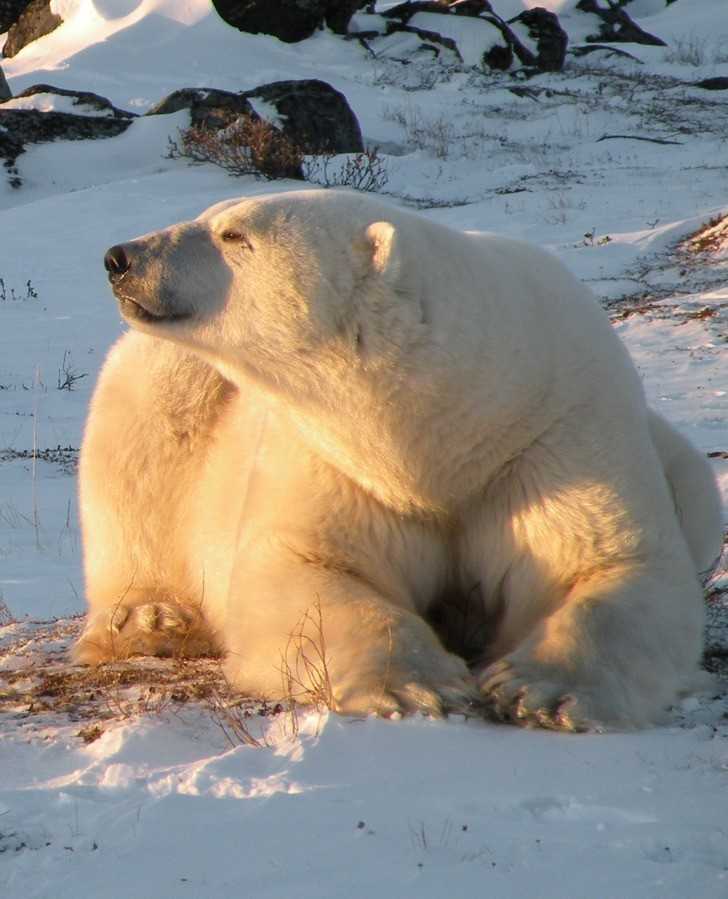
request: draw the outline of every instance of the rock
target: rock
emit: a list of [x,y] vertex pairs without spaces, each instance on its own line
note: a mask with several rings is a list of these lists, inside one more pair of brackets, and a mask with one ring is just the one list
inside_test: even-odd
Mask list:
[[51,11],[51,0],[31,0],[19,17],[9,30],[6,42],[3,49],[3,57],[8,58],[13,57],[24,47],[35,40],[48,34],[62,24],[62,18]]
[[586,41],[590,43],[606,42],[611,43],[634,43],[658,46],[667,46],[663,40],[641,29],[622,8],[612,5],[602,6],[599,0],[578,0],[575,9],[595,17],[596,32],[587,36]]
[[189,109],[191,126],[212,130],[218,130],[226,127],[243,114],[257,118],[252,106],[242,94],[209,88],[185,88],[172,93],[147,111],[146,115],[157,115],[170,114],[183,109]]
[[29,4],[31,0],[0,0],[0,34],[5,33],[17,20],[22,12]]
[[[381,15],[387,19],[391,20],[395,20],[401,25],[407,25],[410,19],[418,13],[450,14],[450,3],[446,0],[421,0],[421,2],[407,0],[407,1],[382,11]],[[465,7],[463,14],[477,16],[479,13],[472,13]]]
[[[501,70],[509,69],[516,59],[524,66],[550,71],[559,71],[563,66],[568,39],[555,14],[543,9],[535,8],[524,12],[508,23],[499,17],[487,0],[409,0],[382,12],[388,23],[387,36],[404,32],[416,35],[420,40],[420,47],[431,48],[439,57],[441,48],[446,48],[455,55],[456,60],[466,65]],[[383,52],[407,53],[407,44],[391,41],[379,43]],[[467,16],[467,23],[461,20]]]
[[[27,89],[4,105],[0,105],[0,157],[4,158],[6,167],[12,165],[28,143],[41,143],[59,139],[76,140],[112,137],[123,133],[136,115],[116,108],[105,98],[93,93],[67,90],[41,84]],[[37,108],[22,108],[22,101],[44,93],[72,99],[69,106],[78,108],[78,112],[56,111],[43,111]]]
[[2,68],[0,68],[0,102],[4,101],[11,98],[12,94],[5,78]]
[[594,44],[575,46],[570,49],[570,54],[577,58],[582,57],[596,53],[603,54],[605,59],[614,58],[624,58],[629,59],[641,65],[643,64],[642,60],[622,49],[610,45]]
[[567,33],[561,28],[558,17],[553,13],[540,7],[536,7],[525,11],[507,23],[517,36],[522,28],[526,40],[535,45],[535,55],[527,47],[523,47],[533,58],[533,62],[528,62],[518,54],[524,64],[533,65],[543,71],[559,71],[563,68],[568,42]]
[[325,23],[334,33],[341,34],[346,34],[348,30],[350,20],[352,16],[358,9],[363,8],[366,4],[366,0],[330,0],[327,4],[325,16]]
[[728,90],[728,77],[724,76],[718,76],[699,80],[701,81],[694,82],[694,86],[709,90]]
[[243,32],[268,34],[287,42],[296,42],[309,37],[319,28],[325,24],[337,33],[345,34],[351,17],[355,11],[365,5],[366,0],[276,0],[213,0],[213,5],[217,12],[227,23]]
[[[42,83],[31,86],[17,95],[14,99],[19,100],[32,97],[41,94],[48,94],[72,99],[71,105],[79,107],[77,115],[97,115],[101,112],[105,117],[123,120],[130,120],[137,117],[135,113],[127,112],[116,107],[106,98],[93,92],[79,91],[61,88]],[[82,107],[87,107],[90,111],[85,113]]]
[[311,152],[357,153],[363,152],[364,147],[359,124],[344,95],[325,82],[318,80],[286,80],[263,85],[243,94],[245,98],[250,98],[258,113],[268,118],[254,102],[258,99],[275,108],[283,132],[292,142],[305,147]]
[[226,128],[242,115],[269,121],[281,130],[292,142],[313,152],[362,152],[364,148],[359,123],[344,96],[325,82],[317,80],[290,80],[262,85],[246,92],[234,93],[213,89],[189,88],[176,91],[149,110],[146,115],[169,114],[185,108],[190,109],[192,126],[213,130]]

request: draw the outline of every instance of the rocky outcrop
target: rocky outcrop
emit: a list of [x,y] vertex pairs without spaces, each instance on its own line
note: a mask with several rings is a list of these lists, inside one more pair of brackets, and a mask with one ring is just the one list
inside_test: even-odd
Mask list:
[[13,57],[24,47],[35,40],[48,34],[62,24],[62,18],[51,11],[51,0],[32,0],[9,30],[6,42],[3,49],[3,57],[8,58]]
[[694,86],[709,90],[728,90],[728,76],[716,76],[714,77],[707,78],[694,82]]
[[[29,88],[4,105],[0,105],[0,156],[6,160],[6,166],[13,163],[28,143],[41,143],[60,139],[75,140],[114,137],[124,132],[135,116],[131,113],[116,108],[105,98],[89,92],[80,92],[56,88],[50,85],[40,84]],[[39,108],[22,108],[22,100],[46,94],[69,99],[73,112],[52,110],[44,111]]]
[[[382,12],[382,17],[386,20],[389,45],[401,53],[402,44],[393,43],[390,36],[398,34],[412,34],[419,39],[421,46],[433,50],[434,56],[440,56],[443,48],[450,51],[459,63],[490,69],[506,70],[516,63],[529,68],[547,71],[559,71],[563,66],[568,39],[555,14],[539,7],[525,11],[510,21],[501,18],[488,0],[409,0]],[[377,45],[387,54],[387,37]],[[461,17],[466,17],[469,21],[464,23]]]
[[595,31],[586,37],[586,41],[590,43],[634,43],[658,46],[666,46],[665,41],[645,31],[636,24],[622,8],[604,0],[578,0],[575,9],[594,17]]
[[[544,71],[559,71],[563,68],[568,42],[567,34],[560,25],[558,18],[554,13],[539,7],[535,7],[520,14],[508,22],[511,30],[517,37],[523,36],[520,49],[516,51],[522,63]],[[529,44],[535,49],[530,49]]]
[[242,115],[269,121],[277,127],[297,146],[304,147],[311,152],[362,152],[364,148],[359,123],[344,96],[325,82],[317,80],[294,80],[270,83],[242,93],[235,93],[211,89],[185,89],[174,92],[148,111],[147,115],[167,114],[186,108],[190,110],[191,125],[210,130],[226,128]]
[[31,0],[0,0],[0,34],[5,33],[17,20],[22,12],[29,4]]
[[243,94],[255,104],[256,99],[275,108],[282,132],[293,142],[313,152],[354,153],[363,152],[364,148],[359,122],[344,96],[324,81],[317,80],[286,80],[263,85]]
[[218,130],[226,127],[242,115],[256,117],[252,106],[242,94],[209,88],[185,88],[174,92],[149,109],[145,115],[159,115],[170,114],[187,108],[190,112],[190,125],[210,130]]
[[287,42],[297,42],[309,37],[319,28],[325,24],[337,33],[345,34],[351,17],[356,10],[365,4],[365,0],[273,0],[211,0],[218,14],[228,23],[243,32],[268,34]]
[[0,103],[8,99],[12,96],[11,92],[6,80],[3,72],[0,67]]

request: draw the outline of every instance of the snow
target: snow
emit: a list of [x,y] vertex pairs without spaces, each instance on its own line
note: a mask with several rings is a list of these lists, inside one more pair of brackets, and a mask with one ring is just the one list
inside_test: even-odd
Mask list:
[[11,99],[0,104],[1,109],[12,109],[35,110],[42,112],[56,112],[92,116],[113,117],[113,111],[108,109],[104,110],[99,110],[86,103],[79,103],[72,97],[42,92],[30,96]]
[[[214,662],[186,666],[150,659],[101,674],[79,672],[65,657],[84,610],[75,467],[88,401],[104,355],[122,328],[100,261],[108,245],[197,214],[218,199],[290,189],[293,182],[262,182],[168,157],[168,144],[190,120],[182,113],[135,119],[119,138],[30,145],[17,161],[22,187],[0,177],[0,781],[0,895],[34,897],[361,897],[523,896],[720,899],[728,895],[728,829],[724,815],[728,776],[728,702],[724,683],[670,711],[663,725],[640,733],[568,736],[462,719],[358,720],[311,712],[228,707]],[[728,214],[725,95],[691,86],[701,78],[727,74],[725,0],[634,0],[627,11],[668,47],[621,46],[640,62],[598,53],[569,61],[565,71],[526,79],[425,60],[402,65],[324,31],[292,46],[263,35],[244,35],[224,25],[205,0],[52,0],[65,24],[1,64],[14,95],[37,82],[103,94],[119,108],[142,112],[175,89],[196,86],[238,91],[283,78],[322,78],[344,93],[360,120],[365,140],[387,163],[389,197],[447,224],[528,238],[555,251],[602,299],[639,367],[649,399],[714,460],[728,517],[728,365],[726,354],[728,240],[689,241],[703,225]],[[724,652],[728,641],[728,570],[725,559],[710,582],[708,645]],[[556,11],[575,42],[583,29],[573,2],[493,0],[504,19],[536,4]],[[36,95],[27,101],[66,111],[67,97]]]

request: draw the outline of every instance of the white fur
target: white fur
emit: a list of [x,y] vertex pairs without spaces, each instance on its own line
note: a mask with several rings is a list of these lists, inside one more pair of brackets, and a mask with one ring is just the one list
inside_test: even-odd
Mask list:
[[[703,606],[696,570],[703,570],[719,552],[720,518],[715,487],[706,460],[646,405],[636,371],[594,299],[556,260],[536,248],[496,236],[456,232],[362,196],[336,191],[308,191],[217,205],[199,218],[124,244],[131,267],[113,286],[132,329],[110,352],[92,403],[81,459],[81,502],[90,615],[75,658],[89,663],[138,652],[223,652],[229,678],[239,690],[275,699],[288,689],[318,692],[322,673],[335,707],[349,713],[463,709],[479,694],[496,713],[512,720],[570,729],[639,725],[654,719],[695,677],[701,650]],[[480,656],[473,675],[459,656],[446,650],[429,621],[436,621],[446,646]]]

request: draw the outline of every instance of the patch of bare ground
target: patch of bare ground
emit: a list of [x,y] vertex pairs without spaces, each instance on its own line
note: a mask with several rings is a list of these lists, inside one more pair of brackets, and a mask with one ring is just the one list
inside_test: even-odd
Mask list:
[[275,716],[285,711],[284,707],[235,695],[226,681],[218,658],[190,659],[134,658],[93,667],[72,665],[67,652],[82,630],[83,617],[46,622],[13,622],[0,627],[0,730],[10,722],[20,725],[32,719],[50,724],[78,724],[77,738],[86,743],[95,741],[114,722],[165,712],[179,712],[186,707],[194,706],[207,712],[219,726],[231,744],[260,744],[248,725],[256,718]]
[[681,251],[686,253],[715,254],[728,253],[728,215],[720,215],[711,219],[680,245]]
[[672,319],[679,325],[695,320],[703,320],[707,330],[719,346],[728,340],[728,306],[724,289],[728,281],[728,215],[720,215],[711,219],[690,235],[659,256],[641,260],[628,274],[641,288],[608,303],[608,311],[613,321],[623,320],[634,315],[642,315],[654,319]]

